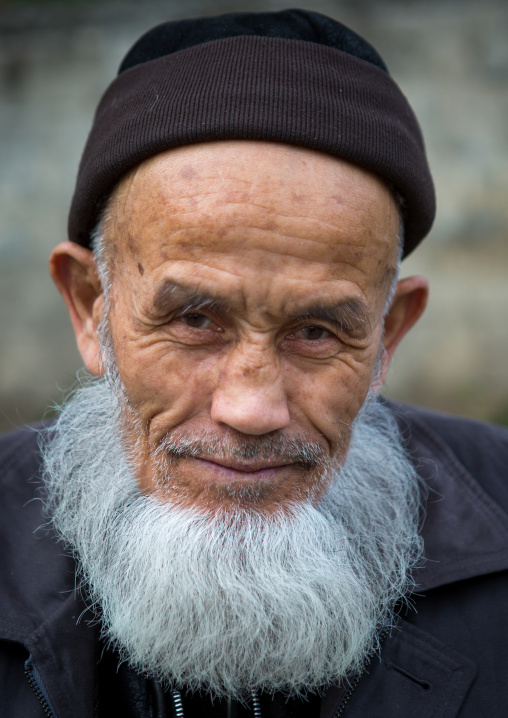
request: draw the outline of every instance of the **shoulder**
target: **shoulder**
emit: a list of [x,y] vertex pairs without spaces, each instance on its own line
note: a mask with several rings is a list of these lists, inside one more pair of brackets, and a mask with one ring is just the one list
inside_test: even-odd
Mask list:
[[464,418],[420,408],[397,402],[389,401],[388,404],[400,426],[404,437],[410,442],[412,437],[426,437],[437,446],[445,446],[496,502],[508,512],[508,428],[481,421]]
[[2,474],[7,471],[30,464],[34,457],[39,455],[39,439],[44,429],[41,424],[38,426],[26,426],[0,435],[0,466],[2,469]]
[[23,500],[29,500],[34,494],[35,484],[40,477],[41,455],[39,444],[45,428],[41,425],[33,427],[25,427],[0,435],[0,483],[3,496],[3,507],[12,500],[18,503]]
[[42,424],[32,426],[27,426],[13,430],[7,433],[0,434],[0,466],[2,469],[2,473],[11,469],[24,466],[30,464],[32,460],[40,454],[39,447],[39,439],[46,430]]

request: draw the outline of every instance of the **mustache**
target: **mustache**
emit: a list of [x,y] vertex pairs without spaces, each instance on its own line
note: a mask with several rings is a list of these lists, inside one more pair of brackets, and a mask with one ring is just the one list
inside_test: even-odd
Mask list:
[[254,460],[275,461],[291,464],[296,464],[307,470],[326,464],[329,460],[327,453],[320,443],[299,437],[290,437],[283,435],[267,435],[247,437],[242,437],[212,433],[206,431],[197,436],[180,432],[165,436],[161,439],[155,452],[156,456],[161,458],[168,455],[174,458],[196,458],[221,460],[230,459],[242,461]]

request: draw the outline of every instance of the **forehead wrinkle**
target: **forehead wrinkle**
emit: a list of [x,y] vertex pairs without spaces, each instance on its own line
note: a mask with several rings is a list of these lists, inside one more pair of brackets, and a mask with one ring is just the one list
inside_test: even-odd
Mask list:
[[[240,205],[245,205],[249,208],[256,208],[266,210],[267,219],[274,221],[293,221],[302,224],[302,236],[282,231],[282,227],[277,227],[277,234],[289,238],[304,238],[321,243],[330,241],[324,236],[322,240],[310,237],[306,234],[310,226],[314,231],[330,232],[335,236],[338,232],[338,224],[313,216],[309,213],[299,215],[291,212],[285,213],[279,209],[254,202],[234,201],[227,200],[220,202],[219,208],[226,208],[229,204],[237,210]],[[226,221],[228,230],[234,230],[247,228],[265,230],[264,224],[257,224],[248,213],[240,215],[246,222],[237,224],[231,222],[232,218],[238,223],[239,216],[236,211],[234,217],[228,216],[227,212],[212,217],[206,213],[214,226],[219,219],[219,223]],[[347,230],[345,239],[353,240],[362,238],[365,234],[365,227],[362,225],[356,228],[351,227]],[[359,248],[367,248],[370,244],[363,244],[355,241],[355,246]],[[185,214],[191,213],[189,209]],[[195,226],[203,226],[199,224]]]
[[[336,225],[308,216],[304,216],[297,218],[303,222],[295,234],[295,228],[284,227],[284,220],[295,219],[295,215],[283,214],[278,212],[269,214],[264,219],[255,221],[247,216],[244,217],[245,222],[238,222],[239,217],[216,216],[204,215],[212,227],[231,234],[242,232],[260,231],[274,234],[283,239],[308,242],[333,249],[337,247],[346,247],[353,250],[370,250],[376,242],[376,237],[371,241],[365,241],[364,233],[354,230],[341,233]],[[174,234],[192,231],[203,231],[203,222],[198,222],[175,228]],[[383,236],[378,237],[379,243],[388,244]],[[273,226],[266,226],[266,222],[280,222]],[[210,246],[203,242],[201,246]],[[190,211],[185,215],[195,214]],[[269,246],[266,250],[271,251]]]
[[[310,211],[300,214],[291,211],[285,212],[271,199],[267,203],[245,199],[243,191],[238,191],[243,195],[237,199],[231,196],[235,192],[228,192],[229,196],[225,198],[223,191],[216,190],[208,192],[204,192],[197,187],[192,193],[186,193],[176,197],[167,197],[170,203],[179,204],[182,200],[185,205],[188,200],[196,201],[199,205],[201,201],[216,195],[219,199],[214,209],[225,209],[224,213],[212,216],[207,212],[203,212],[214,224],[216,219],[230,221],[227,210],[228,205],[237,209],[244,205],[248,208],[264,210],[272,219],[291,220],[307,224],[313,224],[326,231],[331,230],[334,234],[337,233],[337,222],[328,221],[324,218],[318,218],[312,214],[312,208],[326,206],[328,203],[316,203],[315,197]],[[365,227],[365,222],[360,222],[359,227],[351,228],[349,232],[353,237],[363,235]],[[193,214],[197,211],[194,206],[188,209],[181,210],[182,215]],[[229,224],[228,229],[235,229],[244,225]],[[245,214],[245,221],[250,222],[249,214]],[[368,219],[368,213],[364,212],[366,219]],[[254,223],[252,228],[258,228]]]
[[[307,242],[336,251],[340,248],[346,247],[350,251],[367,250],[371,248],[372,244],[361,244],[338,237],[336,243],[330,243],[330,239],[324,236],[320,238],[311,236],[303,232],[299,235],[289,233],[281,231],[279,227],[273,228],[249,223],[248,225],[230,225],[217,228],[230,234],[239,233],[248,233],[253,230],[273,234],[281,238],[292,240],[299,243],[303,241]],[[228,245],[223,248],[217,247],[213,241],[192,238],[188,240],[190,248],[202,249],[209,251],[213,249],[214,253],[227,254],[229,250]],[[203,224],[195,224],[176,229],[172,232],[173,237],[191,232],[203,233]],[[274,246],[261,246],[262,251],[274,254],[280,254],[280,250]],[[362,270],[352,262],[344,260],[336,263],[341,264]],[[255,250],[260,248],[255,245],[249,248]],[[216,227],[216,223],[212,223]]]

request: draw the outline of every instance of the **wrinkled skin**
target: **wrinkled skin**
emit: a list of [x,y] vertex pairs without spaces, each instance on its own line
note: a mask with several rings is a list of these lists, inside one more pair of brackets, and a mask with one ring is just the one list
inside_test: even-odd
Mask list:
[[[320,447],[323,459],[335,457],[340,461],[347,451],[350,425],[363,404],[382,356],[380,381],[397,344],[422,313],[428,296],[426,280],[417,276],[399,282],[390,313],[383,322],[383,312],[396,264],[399,223],[396,203],[383,182],[369,172],[338,159],[306,149],[255,141],[228,141],[189,146],[168,151],[143,163],[123,179],[114,195],[106,234],[112,283],[109,319],[114,349],[128,400],[126,415],[129,440],[136,453],[136,476],[143,491],[170,495],[185,504],[210,507],[236,502],[235,487],[258,487],[257,503],[267,512],[307,497],[317,502],[326,489],[320,466],[304,467],[283,457],[241,459],[204,450],[200,457],[170,458],[173,479],[166,485],[159,480],[153,452],[165,437],[228,437],[235,445],[273,437],[296,437]],[[101,374],[97,330],[105,306],[90,251],[66,241],[55,249],[50,260],[52,275],[67,302],[85,365],[93,374]]]

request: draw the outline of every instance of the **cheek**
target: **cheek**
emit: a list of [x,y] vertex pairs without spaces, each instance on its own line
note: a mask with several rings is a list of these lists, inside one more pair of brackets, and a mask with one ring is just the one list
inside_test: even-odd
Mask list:
[[150,435],[155,439],[177,425],[201,412],[211,404],[214,369],[210,362],[188,352],[180,351],[166,342],[157,342],[153,344],[142,342],[127,342],[118,356],[119,370],[131,408],[142,421],[145,426],[150,426]]
[[352,424],[362,406],[367,395],[370,384],[370,372],[367,365],[349,366],[341,363],[335,366],[325,367],[311,373],[292,372],[291,383],[293,389],[291,393],[295,411],[326,438],[332,454],[342,446]]

